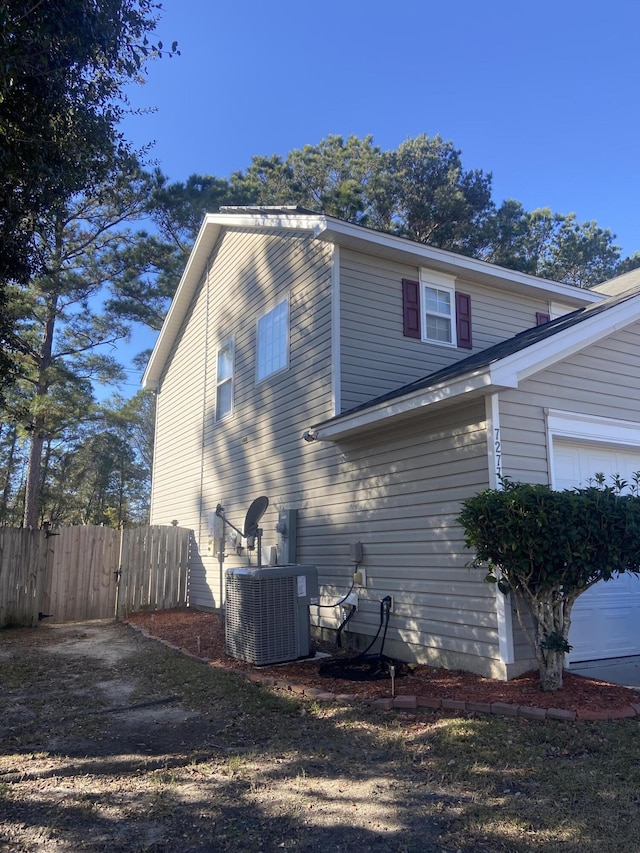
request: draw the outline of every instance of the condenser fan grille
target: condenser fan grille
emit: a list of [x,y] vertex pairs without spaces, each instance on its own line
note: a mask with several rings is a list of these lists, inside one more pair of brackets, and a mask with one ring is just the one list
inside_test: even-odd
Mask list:
[[299,652],[296,647],[297,629],[295,598],[295,578],[259,579],[244,578],[231,575],[227,577],[227,650],[232,656],[259,665],[270,662],[296,658]]
[[225,620],[227,653],[231,656],[259,666],[291,660],[310,655],[309,595],[317,595],[317,573],[314,567],[289,567],[288,569],[228,570],[226,574],[226,593]]

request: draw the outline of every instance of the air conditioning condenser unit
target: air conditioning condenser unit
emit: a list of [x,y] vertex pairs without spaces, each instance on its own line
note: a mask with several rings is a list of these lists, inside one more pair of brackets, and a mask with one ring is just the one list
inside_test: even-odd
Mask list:
[[312,655],[309,605],[318,601],[317,567],[307,565],[289,565],[263,568],[248,568],[228,569],[225,573],[225,632],[227,653],[231,656],[259,666],[295,660]]

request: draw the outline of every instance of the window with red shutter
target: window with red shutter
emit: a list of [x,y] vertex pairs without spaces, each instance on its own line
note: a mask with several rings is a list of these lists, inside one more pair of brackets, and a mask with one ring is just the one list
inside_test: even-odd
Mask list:
[[403,326],[404,336],[421,339],[420,309],[420,287],[419,282],[407,279],[402,279],[403,308]]
[[455,295],[456,315],[456,327],[457,343],[458,347],[472,349],[471,296],[457,291]]
[[[454,290],[453,285],[454,278],[440,274],[430,273],[420,281],[402,278],[403,316],[403,330],[404,336],[446,345],[451,345],[472,350],[471,296]],[[421,313],[421,296],[426,314]],[[435,275],[435,282],[430,281]]]

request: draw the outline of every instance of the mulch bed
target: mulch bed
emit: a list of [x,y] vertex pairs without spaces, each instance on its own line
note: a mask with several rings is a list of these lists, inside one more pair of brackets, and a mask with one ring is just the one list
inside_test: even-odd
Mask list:
[[[581,718],[621,717],[629,714],[629,709],[635,706],[640,714],[640,691],[627,688],[565,672],[562,690],[547,694],[540,690],[538,673],[533,671],[507,682],[485,678],[465,672],[419,665],[409,668],[407,674],[395,679],[395,697],[428,697],[435,700],[455,700],[479,704],[503,703],[526,708],[557,709],[574,712]],[[218,614],[206,613],[188,609],[175,609],[163,611],[134,613],[128,616],[125,622],[151,636],[222,669],[244,672],[255,680],[272,678],[278,681],[335,694],[355,696],[359,699],[383,699],[391,697],[391,680],[358,681],[323,676],[319,672],[320,659],[316,658],[271,666],[258,667],[228,656],[225,650],[224,627]],[[337,649],[323,649],[337,655]]]

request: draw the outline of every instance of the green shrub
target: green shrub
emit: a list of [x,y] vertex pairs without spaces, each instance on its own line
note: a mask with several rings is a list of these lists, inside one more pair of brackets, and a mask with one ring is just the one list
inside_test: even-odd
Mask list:
[[[464,501],[458,520],[465,530],[465,544],[477,552],[473,565],[487,569],[486,581],[496,583],[505,595],[513,591],[519,620],[533,647],[540,669],[542,689],[555,689],[562,684],[564,653],[570,649],[568,642],[571,609],[578,595],[601,580],[607,581],[623,572],[640,573],[640,499],[637,495],[640,474],[636,474],[631,493],[622,494],[628,483],[616,476],[611,487],[604,484],[604,475],[596,475],[593,486],[555,492],[548,485],[530,484],[503,480],[501,489],[488,489]],[[526,606],[534,622],[534,637],[520,607],[523,602]]]

